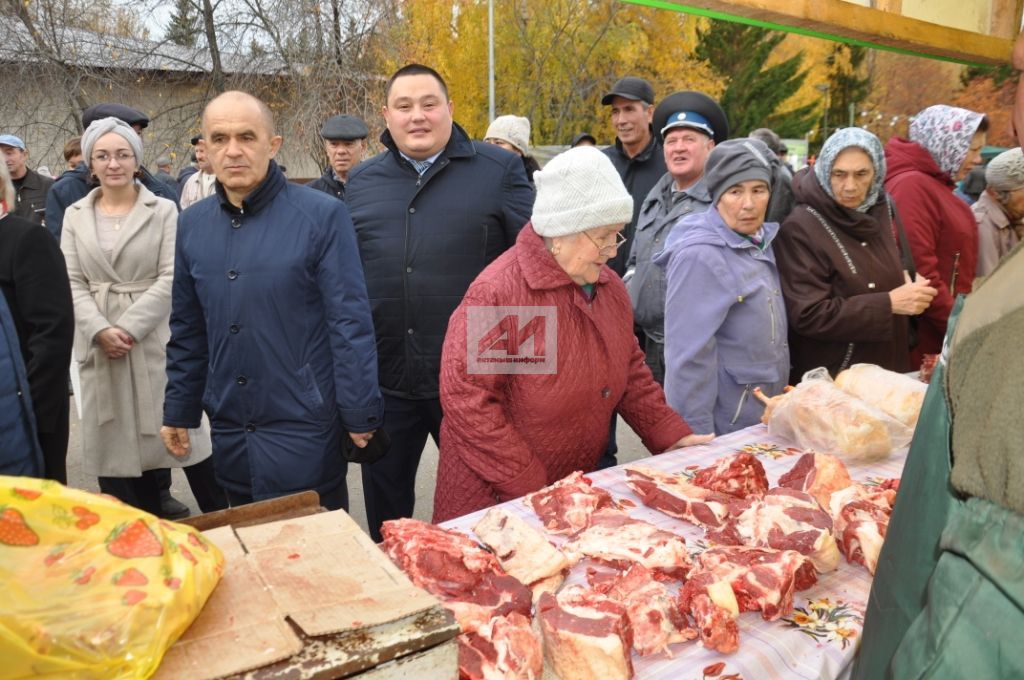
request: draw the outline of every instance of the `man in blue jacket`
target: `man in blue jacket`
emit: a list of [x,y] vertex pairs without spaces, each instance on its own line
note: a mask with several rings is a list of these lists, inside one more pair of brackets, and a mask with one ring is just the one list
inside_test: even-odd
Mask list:
[[[64,213],[69,206],[84,197],[98,185],[92,177],[84,159],[74,169],[63,173],[52,185],[47,193],[45,208],[45,225],[59,242],[62,229]],[[105,103],[92,106],[84,110],[82,118],[83,131],[93,122],[106,117],[118,118],[132,127],[138,133],[149,125],[149,118],[144,114],[130,107],[120,104]],[[138,181],[156,195],[178,203],[178,194],[176,188],[169,186],[155,176],[140,164]]]
[[380,138],[387,150],[351,170],[345,196],[356,228],[376,330],[381,390],[384,394],[386,416],[384,428],[391,438],[391,451],[376,463],[363,466],[363,484],[370,535],[380,541],[380,525],[384,520],[412,516],[415,500],[415,480],[418,464],[428,434],[438,441],[441,416],[439,393],[440,354],[449,318],[478,274],[513,243],[532,212],[533,193],[519,156],[493,145],[472,142],[452,118],[453,106],[441,75],[428,67],[414,63],[398,70],[388,82],[383,113],[387,128]]
[[188,428],[198,427],[204,409],[211,421],[216,475],[232,506],[311,489],[320,493],[321,504],[330,509],[347,508],[346,465],[340,449],[343,436],[364,447],[383,419],[372,322],[352,223],[344,203],[310,188],[289,183],[273,159],[283,139],[274,133],[273,116],[264,103],[249,94],[231,91],[217,97],[205,108],[202,124],[208,159],[217,178],[216,194],[197,203],[179,217],[167,361],[168,380],[161,433],[168,450],[179,456],[188,452]]

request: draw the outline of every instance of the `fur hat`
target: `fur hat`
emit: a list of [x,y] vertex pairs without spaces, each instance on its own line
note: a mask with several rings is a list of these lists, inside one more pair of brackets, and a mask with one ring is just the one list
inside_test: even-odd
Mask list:
[[535,173],[536,195],[531,222],[536,233],[546,237],[565,236],[594,228],[627,223],[632,219],[633,200],[608,156],[593,146],[579,146],[570,149],[553,158],[544,168]]
[[513,115],[504,115],[498,117],[490,124],[485,135],[484,140],[493,138],[507,142],[519,150],[523,155],[527,155],[530,143],[531,125],[527,118]]

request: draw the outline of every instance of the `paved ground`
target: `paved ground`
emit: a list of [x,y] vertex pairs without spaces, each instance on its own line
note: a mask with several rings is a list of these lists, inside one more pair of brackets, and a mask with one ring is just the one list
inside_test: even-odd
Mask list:
[[[430,438],[423,453],[417,479],[415,517],[429,522],[431,516],[436,475],[438,451]],[[77,411],[73,398],[71,404],[71,422],[68,458],[68,477],[70,486],[98,491],[97,479],[86,475],[82,468]],[[647,452],[637,436],[620,418],[617,430],[619,450],[618,461],[623,463],[647,456]],[[361,527],[366,528],[366,521],[360,472],[357,465],[350,465],[348,476],[351,515]],[[199,512],[191,493],[185,476],[181,470],[174,470],[172,474],[172,492],[174,496],[189,506],[195,514]]]

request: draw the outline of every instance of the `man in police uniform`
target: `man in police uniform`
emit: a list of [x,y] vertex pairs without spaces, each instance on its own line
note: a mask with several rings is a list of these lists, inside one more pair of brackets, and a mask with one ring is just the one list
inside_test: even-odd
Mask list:
[[366,150],[367,126],[360,118],[344,114],[331,117],[323,125],[321,133],[329,163],[322,176],[309,184],[310,187],[333,195],[344,201],[349,170],[361,161]]

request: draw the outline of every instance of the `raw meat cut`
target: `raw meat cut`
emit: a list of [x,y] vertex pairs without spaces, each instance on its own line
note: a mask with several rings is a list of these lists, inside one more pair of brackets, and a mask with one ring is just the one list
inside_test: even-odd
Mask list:
[[833,523],[829,514],[822,510],[815,499],[806,493],[786,488],[772,488],[762,499],[746,499],[734,501],[729,507],[730,518],[718,529],[709,529],[706,534],[708,539],[724,545],[744,545],[754,547],[768,547],[780,550],[794,550],[809,557],[819,572],[831,571],[838,567],[840,555],[832,531]]
[[632,466],[625,468],[626,484],[632,489],[645,505],[673,517],[704,527],[719,527],[728,517],[728,505],[734,498],[691,484],[684,475],[668,473],[644,466]]
[[556,596],[550,593],[543,594],[538,602],[537,613],[543,637],[544,654],[554,672],[563,680],[625,680],[632,677],[633,671],[631,658],[632,634],[625,606],[602,594],[577,585],[567,587]]
[[641,564],[652,572],[656,579],[684,579],[690,568],[691,562],[684,537],[631,517],[627,514],[619,511],[605,509],[594,513],[591,518],[591,526],[580,533],[570,542],[563,545],[563,551],[573,564],[585,556],[616,567],[625,570],[634,563]]
[[742,546],[729,546],[709,549],[698,555],[691,576],[703,571],[710,571],[718,581],[727,581],[733,589],[740,611],[760,611],[764,620],[776,620],[792,611],[794,592],[812,587],[817,581],[817,574],[810,559],[796,551]]
[[679,593],[680,608],[692,616],[697,628],[702,645],[707,648],[725,654],[734,652],[738,649],[739,639],[738,619],[739,607],[735,595],[728,581],[720,578],[711,571],[702,571],[692,574]]
[[626,606],[633,635],[633,648],[641,655],[663,652],[671,658],[670,644],[689,641],[697,638],[697,632],[690,624],[666,585],[655,580],[650,570],[640,564],[634,564],[629,570],[607,585],[606,595]]
[[535,599],[544,590],[555,591],[571,566],[563,553],[555,547],[538,531],[521,518],[504,507],[492,507],[473,528],[474,532],[493,552],[507,573],[532,588]]
[[601,508],[615,508],[615,503],[612,497],[606,490],[593,486],[591,480],[577,470],[556,483],[523,497],[525,502],[531,506],[540,518],[546,530],[552,533],[575,533],[587,527],[592,513]]
[[809,494],[817,500],[822,509],[828,511],[831,497],[834,492],[847,487],[853,483],[843,462],[835,456],[829,454],[813,453],[806,453],[799,458],[793,467],[779,478],[778,486],[795,489]]
[[849,562],[860,564],[874,575],[895,500],[896,490],[892,488],[894,480],[889,480],[879,487],[867,487],[858,483],[833,494],[830,505],[834,521],[834,530],[840,549]]
[[533,630],[529,619],[515,611],[506,616],[493,618],[474,633],[464,633],[458,637],[459,680],[535,680],[541,677],[543,670],[543,654],[540,640]]
[[692,479],[692,484],[710,490],[738,498],[759,497],[768,491],[768,482],[763,465],[752,454],[740,451],[717,460],[714,464],[697,472]]
[[514,611],[529,617],[532,603],[531,591],[515,578],[506,574],[494,556],[464,534],[448,530],[414,519],[400,519],[384,522],[381,529],[384,540],[380,546],[394,563],[418,586],[437,596],[454,615],[464,632],[474,632],[495,616],[501,616]]

